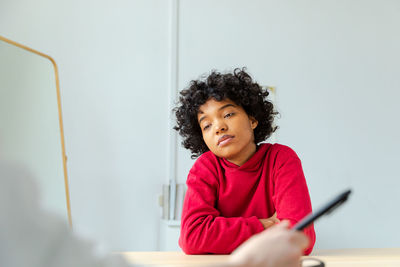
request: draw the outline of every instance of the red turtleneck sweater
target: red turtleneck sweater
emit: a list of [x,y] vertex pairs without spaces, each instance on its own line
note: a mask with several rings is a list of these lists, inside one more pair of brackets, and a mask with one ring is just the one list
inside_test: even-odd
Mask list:
[[[188,175],[187,182],[188,189],[185,197],[181,222],[181,231],[179,243],[184,252],[188,254],[226,254],[230,253],[251,236],[264,230],[263,226],[258,219],[269,218],[277,211],[277,218],[281,220],[290,220],[291,226],[311,212],[312,208],[308,190],[301,165],[301,161],[293,150],[286,146],[275,144],[261,144],[254,155],[240,167],[223,158],[219,158],[209,151],[200,156],[194,164]],[[303,252],[307,255],[311,252],[315,242],[315,227],[311,226],[304,230],[310,241],[310,246]]]

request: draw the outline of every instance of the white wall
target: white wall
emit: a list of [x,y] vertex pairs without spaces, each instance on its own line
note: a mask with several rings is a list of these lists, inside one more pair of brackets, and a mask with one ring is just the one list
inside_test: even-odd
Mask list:
[[[369,247],[387,247],[400,245],[400,232],[395,229],[400,223],[400,215],[396,209],[400,202],[398,165],[400,161],[400,127],[397,122],[400,108],[397,102],[400,97],[400,34],[400,1],[359,0],[345,1],[239,1],[187,0],[181,2],[180,37],[180,87],[186,86],[188,81],[213,68],[222,70],[246,66],[255,79],[262,84],[277,86],[277,102],[281,117],[278,121],[277,141],[290,146],[297,152],[302,160],[314,208],[345,187],[353,187],[354,194],[347,205],[329,218],[322,219],[316,224],[317,238],[316,248]],[[178,155],[179,178],[183,180],[192,163],[188,158],[188,153],[181,150]]]
[[166,172],[167,127],[168,65],[168,2],[162,0],[122,1],[52,1],[2,0],[0,10],[0,34],[52,56],[59,66],[70,186],[72,213],[74,228],[107,244],[114,250],[157,250],[159,222],[158,194]]
[[[395,102],[400,97],[399,52],[400,2],[387,0],[318,1],[314,0],[295,1],[181,0],[179,7],[179,38],[178,87],[183,88],[192,79],[214,68],[222,70],[246,66],[259,83],[277,86],[278,109],[281,113],[277,141],[295,149],[302,160],[314,207],[343,188],[350,186],[355,190],[349,203],[335,214],[317,223],[317,248],[399,246],[400,234],[395,230],[400,220],[396,207],[400,201],[397,169],[400,127],[396,123],[400,109]],[[170,1],[159,0],[113,1],[51,1],[3,0],[0,5],[0,34],[53,56],[59,65],[70,182],[73,220],[78,229],[106,242],[115,250],[151,250],[157,248],[158,217],[157,194],[167,171],[167,123],[169,74],[168,19]],[[178,149],[178,181],[184,181],[192,163],[188,152]]]

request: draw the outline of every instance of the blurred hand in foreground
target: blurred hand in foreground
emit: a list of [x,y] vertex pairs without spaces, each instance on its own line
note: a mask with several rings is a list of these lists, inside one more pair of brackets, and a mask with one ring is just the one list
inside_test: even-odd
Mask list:
[[300,266],[300,259],[309,242],[308,238],[301,232],[290,230],[288,221],[284,221],[271,228],[251,237],[233,252],[230,258],[230,263],[235,266],[258,267],[296,267]]

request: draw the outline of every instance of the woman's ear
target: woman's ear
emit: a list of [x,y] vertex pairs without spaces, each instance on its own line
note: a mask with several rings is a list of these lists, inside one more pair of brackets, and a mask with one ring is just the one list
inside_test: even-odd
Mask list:
[[258,123],[258,122],[253,116],[249,116],[250,124],[251,122],[251,127],[253,130],[257,127]]

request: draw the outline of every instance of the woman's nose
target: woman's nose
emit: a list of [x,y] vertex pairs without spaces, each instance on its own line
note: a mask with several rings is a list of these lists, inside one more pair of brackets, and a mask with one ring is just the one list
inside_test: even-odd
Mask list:
[[217,134],[223,132],[225,132],[227,129],[228,128],[226,124],[222,121],[217,121],[215,124],[215,133]]

